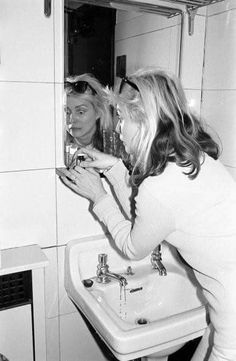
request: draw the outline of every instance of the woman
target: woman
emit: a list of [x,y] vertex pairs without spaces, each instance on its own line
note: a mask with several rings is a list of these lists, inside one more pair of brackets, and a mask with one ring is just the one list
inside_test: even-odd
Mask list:
[[[190,112],[182,87],[176,78],[162,71],[154,69],[144,69],[137,72],[130,77],[122,80],[119,95],[114,95],[120,119],[120,136],[124,143],[126,150],[131,156],[133,167],[130,177],[120,159],[97,152],[84,149],[87,159],[78,167],[65,174],[73,181],[65,179],[66,185],[79,194],[88,198],[94,203],[93,211],[107,227],[113,238],[116,245],[124,254],[133,259],[140,259],[148,255],[163,239],[175,246],[186,261],[192,268],[199,282],[200,289],[208,301],[210,324],[192,360],[197,361],[236,361],[236,289],[235,285],[236,273],[236,183],[218,159],[219,149],[216,143],[206,131],[198,118]],[[93,168],[103,169],[106,177],[113,187],[122,208],[122,212],[113,197],[105,192],[101,181]],[[135,217],[131,219],[130,206],[131,185],[137,186],[137,194],[135,198]]]
[[107,100],[106,91],[98,80],[90,74],[83,74],[81,75],[67,78],[65,83],[66,119],[65,142],[65,154],[66,164],[70,166],[74,153],[82,147],[87,146],[94,147],[102,151],[103,143],[103,136],[102,131],[106,129],[112,129],[112,123],[111,110]]

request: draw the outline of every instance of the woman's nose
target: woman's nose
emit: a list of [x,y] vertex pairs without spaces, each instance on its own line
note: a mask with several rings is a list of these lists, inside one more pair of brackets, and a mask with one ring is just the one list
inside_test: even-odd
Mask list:
[[71,121],[72,125],[73,123],[77,123],[79,120],[79,116],[75,114],[72,113]]
[[66,117],[66,121],[68,125],[72,125],[72,124],[77,122],[78,121],[78,117],[72,112],[68,113],[67,113]]

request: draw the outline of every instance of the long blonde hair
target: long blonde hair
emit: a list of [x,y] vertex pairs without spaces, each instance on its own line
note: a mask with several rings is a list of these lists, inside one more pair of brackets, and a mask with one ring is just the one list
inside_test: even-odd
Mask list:
[[115,96],[116,102],[126,118],[130,121],[137,122],[139,126],[139,132],[133,141],[132,149],[135,149],[134,154],[134,165],[131,179],[134,184],[140,184],[144,178],[150,175],[157,175],[162,173],[165,169],[168,162],[174,162],[181,167],[187,167],[185,174],[191,179],[194,179],[198,174],[200,170],[202,157],[206,153],[215,159],[219,157],[219,148],[217,144],[204,129],[200,118],[193,114],[188,104],[182,87],[180,82],[174,75],[160,69],[154,68],[145,68],[137,71],[128,78],[138,89],[138,91],[133,87],[126,83],[122,90],[121,94]]

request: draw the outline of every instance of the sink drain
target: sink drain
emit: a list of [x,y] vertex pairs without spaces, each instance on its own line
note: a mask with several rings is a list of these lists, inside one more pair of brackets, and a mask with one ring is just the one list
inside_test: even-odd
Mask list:
[[139,325],[144,325],[149,323],[149,320],[145,318],[139,318],[134,322]]

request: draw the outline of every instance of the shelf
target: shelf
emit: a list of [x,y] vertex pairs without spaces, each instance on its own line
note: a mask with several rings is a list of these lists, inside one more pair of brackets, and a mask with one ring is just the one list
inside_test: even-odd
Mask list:
[[13,273],[45,267],[49,263],[47,258],[41,249],[39,245],[31,245],[22,247],[6,249],[1,250],[1,260],[0,275],[10,274]]

